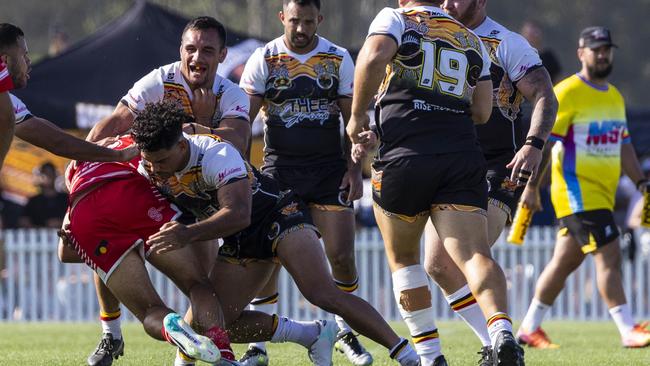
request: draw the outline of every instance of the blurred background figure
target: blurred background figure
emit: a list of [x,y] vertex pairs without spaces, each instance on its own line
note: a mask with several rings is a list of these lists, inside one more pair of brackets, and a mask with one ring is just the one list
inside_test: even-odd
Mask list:
[[65,51],[69,47],[70,43],[70,39],[67,33],[60,24],[55,24],[50,27],[49,33],[49,37],[48,56],[53,57],[58,55]]
[[38,188],[40,193],[30,198],[19,221],[19,226],[31,228],[37,227],[60,228],[67,208],[67,194],[56,190],[56,183],[58,175],[55,166],[50,162],[46,162],[36,169],[34,175],[35,184]]
[[550,49],[543,46],[543,32],[541,26],[536,22],[532,20],[526,20],[521,27],[520,33],[532,46],[538,50],[542,63],[549,73],[553,84],[556,84],[561,75],[561,66],[554,52]]

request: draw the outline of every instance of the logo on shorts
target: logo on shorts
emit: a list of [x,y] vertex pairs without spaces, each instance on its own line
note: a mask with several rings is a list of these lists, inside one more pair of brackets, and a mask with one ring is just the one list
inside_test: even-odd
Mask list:
[[230,256],[234,256],[236,253],[236,248],[230,245],[226,244],[224,244],[219,250],[220,255]]
[[501,189],[508,191],[514,192],[518,187],[518,185],[508,177],[505,177],[501,184]]
[[285,216],[290,217],[295,215],[299,213],[298,208],[298,204],[297,202],[293,202],[283,207],[280,211],[281,214]]
[[372,171],[371,182],[373,193],[380,198],[381,194],[383,172],[384,171],[377,171],[373,169]]
[[160,222],[163,220],[163,216],[161,212],[162,211],[162,207],[160,208],[150,207],[147,213],[149,218],[150,218],[156,222]]
[[605,236],[609,236],[613,233],[613,229],[612,229],[611,225],[607,225],[605,228]]
[[96,248],[95,251],[95,255],[98,256],[105,254],[108,252],[108,241],[106,240],[101,240],[99,244]]
[[268,237],[269,240],[273,240],[277,238],[280,232],[280,224],[277,222],[273,222],[269,230]]

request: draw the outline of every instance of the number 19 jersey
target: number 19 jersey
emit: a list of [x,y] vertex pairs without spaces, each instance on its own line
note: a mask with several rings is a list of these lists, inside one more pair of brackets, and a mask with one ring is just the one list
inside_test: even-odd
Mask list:
[[477,35],[437,7],[427,6],[397,9],[385,8],[379,13],[370,26],[369,35],[387,35],[396,41],[398,49],[391,63],[387,66],[386,75],[380,87],[377,103],[377,124],[381,142],[377,159],[388,160],[399,157],[479,150],[474,125],[471,117],[470,106],[474,89],[478,81],[490,79],[490,59],[485,47]]

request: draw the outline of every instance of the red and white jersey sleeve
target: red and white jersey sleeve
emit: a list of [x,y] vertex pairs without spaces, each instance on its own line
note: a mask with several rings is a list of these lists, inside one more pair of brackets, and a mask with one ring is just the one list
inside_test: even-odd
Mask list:
[[10,93],[9,95],[10,97],[14,112],[15,118],[15,123],[18,124],[32,117],[33,116],[24,103],[17,97]]
[[266,87],[266,82],[269,76],[268,64],[265,61],[265,51],[266,47],[261,47],[256,49],[247,62],[243,71],[239,85],[245,92],[252,95],[263,96],[265,95]]
[[13,82],[7,68],[5,64],[0,61],[0,93],[8,91],[13,89]]

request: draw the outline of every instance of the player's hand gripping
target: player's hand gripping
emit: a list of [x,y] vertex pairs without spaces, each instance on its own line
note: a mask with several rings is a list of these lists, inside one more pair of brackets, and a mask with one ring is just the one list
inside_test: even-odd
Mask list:
[[342,179],[339,189],[343,190],[347,190],[348,194],[346,199],[348,203],[357,200],[362,197],[363,193],[363,183],[361,171],[361,167],[356,163],[353,167],[349,167]]
[[368,130],[360,133],[360,139],[367,141],[364,143],[353,143],[351,150],[351,157],[353,162],[358,163],[364,158],[369,155],[369,153],[375,149],[377,144],[377,138],[376,134],[372,131]]
[[171,221],[164,224],[157,233],[150,236],[147,242],[150,246],[152,251],[157,254],[161,254],[184,248],[188,241],[187,236],[188,229],[187,226],[179,223],[175,221]]
[[542,209],[541,201],[539,192],[539,188],[536,188],[531,185],[527,185],[524,190],[520,199],[521,204],[526,207],[533,212],[541,211]]
[[532,177],[534,177],[538,170],[542,157],[542,150],[539,149],[530,145],[524,145],[516,154],[511,162],[506,166],[508,169],[512,169],[511,180],[521,186],[525,186]]
[[212,122],[216,109],[216,97],[211,89],[200,88],[193,91],[192,109],[196,122],[205,126],[212,127]]

